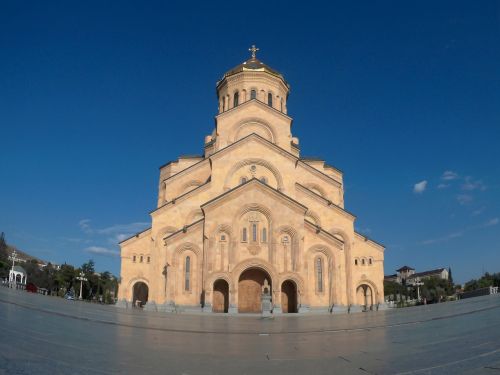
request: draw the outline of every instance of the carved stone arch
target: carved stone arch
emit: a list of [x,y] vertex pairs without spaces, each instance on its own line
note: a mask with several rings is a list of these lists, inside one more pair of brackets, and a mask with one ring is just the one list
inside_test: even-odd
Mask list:
[[274,290],[276,287],[275,283],[279,281],[279,274],[275,268],[272,264],[262,259],[258,258],[251,258],[242,261],[235,266],[232,272],[233,280],[233,285],[235,286],[238,284],[239,278],[242,273],[248,269],[253,268],[260,268],[267,272],[271,279],[270,282]]
[[182,185],[182,186],[179,190],[179,191],[177,195],[178,196],[188,192],[204,184],[203,183],[203,182],[199,180],[191,180]]
[[125,294],[128,301],[132,301],[133,297],[134,289],[133,291],[134,285],[138,282],[142,282],[146,284],[149,289],[150,289],[150,283],[148,279],[142,276],[138,276],[129,280],[127,284],[127,289]]
[[203,211],[199,208],[192,210],[187,216],[185,221],[185,225],[189,225],[198,220],[199,220],[204,217],[204,215]]
[[349,250],[352,248],[352,244],[351,237],[343,230],[339,228],[335,228],[335,227],[331,229],[330,228],[329,233],[335,236],[340,236],[342,239],[344,243],[344,248],[345,250]]
[[319,215],[318,215],[314,212],[310,210],[308,210],[305,215],[305,218],[312,222],[314,224],[319,227],[321,227],[321,221]]
[[319,185],[314,183],[308,183],[304,185],[304,186],[310,190],[311,190],[318,194],[324,198],[327,198],[327,195],[325,189]]
[[[299,249],[300,243],[299,235],[296,229],[288,225],[283,225],[276,229],[275,234],[278,239],[282,234],[288,234],[291,238],[291,268],[294,272],[299,268],[300,258],[300,253]],[[272,258],[274,264],[278,255],[276,250],[273,259]]]
[[213,291],[213,285],[218,279],[223,280],[227,282],[231,291],[234,290],[234,284],[230,274],[226,272],[218,272],[210,275],[207,279],[205,283],[205,290],[210,292]]
[[326,271],[328,283],[328,285],[324,284],[326,286],[326,290],[328,294],[328,301],[329,307],[338,300],[338,286],[334,282],[337,274],[334,270],[334,255],[331,249],[324,245],[319,244],[311,246],[308,250],[305,259],[305,266],[306,270],[309,270],[309,260],[312,259],[313,265],[313,270],[314,270],[316,258],[318,253],[322,254],[326,257],[327,261],[325,265],[324,271]]
[[[310,255],[312,255],[315,253],[322,253],[326,256],[329,261],[333,261],[333,254],[331,250],[326,246],[322,245],[312,245],[307,251],[306,263]],[[307,263],[306,266],[307,268]]]
[[[231,264],[234,257],[234,248],[235,250],[234,242],[236,237],[233,234],[233,230],[231,225],[227,224],[219,224],[212,233],[208,234],[208,251],[206,259],[208,268],[209,270],[213,270],[215,265],[217,248],[219,241],[219,236],[222,232],[226,233],[229,237],[229,241],[226,241],[227,245],[226,254],[228,263]],[[222,253],[221,256],[225,256]]]
[[374,300],[375,304],[377,302],[379,297],[379,293],[378,288],[377,288],[375,283],[366,277],[367,276],[363,274],[360,281],[356,284],[356,286],[355,290],[357,290],[360,286],[364,284],[368,285],[372,288],[374,295]]
[[175,232],[179,230],[180,229],[169,225],[165,226],[164,226],[159,229],[155,238],[155,243],[159,246],[164,246],[164,239],[167,235]]
[[189,250],[195,253],[199,265],[201,268],[202,261],[201,256],[201,252],[200,248],[196,245],[190,242],[186,242],[181,245],[178,246],[174,251],[173,258],[172,260],[173,264],[172,266],[177,268],[179,265],[179,259],[184,251]]
[[226,176],[224,184],[224,189],[229,191],[230,187],[229,185],[231,179],[237,170],[245,166],[254,164],[259,165],[263,167],[268,169],[274,176],[276,180],[278,187],[278,191],[283,191],[283,179],[280,173],[277,168],[267,161],[263,159],[255,158],[250,158],[248,159],[242,160],[233,165]]
[[[284,310],[282,311],[290,312],[289,308],[290,296],[294,302],[291,303],[295,305],[294,309],[297,313],[301,305],[307,305],[309,302],[306,285],[303,278],[298,274],[293,272],[281,273],[278,288],[278,292],[281,292],[281,299],[280,304]],[[283,291],[283,283],[292,281],[295,285],[295,294],[292,298],[291,295],[286,292],[286,287]],[[283,304],[283,296],[286,296],[286,310]]]
[[251,211],[257,211],[263,214],[268,220],[270,224],[271,224],[273,217],[273,216],[270,209],[269,209],[265,206],[258,203],[254,203],[250,204],[247,204],[242,207],[237,213],[235,217],[235,221],[239,220],[242,216]]
[[245,128],[251,126],[255,126],[264,133],[259,135],[272,143],[276,143],[276,135],[274,131],[270,125],[261,118],[255,117],[249,117],[251,118],[246,118],[239,122],[234,125],[233,130],[233,137],[232,141],[235,142],[244,137],[241,135],[244,129]]
[[148,287],[150,286],[150,282],[149,281],[146,277],[140,276],[136,277],[135,277],[129,280],[128,285],[129,288],[133,286],[136,282],[144,282]]
[[213,234],[213,236],[221,232],[225,232],[231,236],[233,235],[233,230],[231,225],[227,224],[221,224],[219,225],[218,225]]
[[198,289],[201,293],[202,285],[201,278],[203,263],[202,254],[201,250],[197,245],[190,242],[185,242],[176,248],[173,253],[172,262],[173,278],[173,282],[171,283],[170,290],[171,295],[175,295],[178,288],[182,288],[182,284],[179,284],[180,282],[179,278],[182,277],[181,271],[182,269],[180,261],[183,257],[183,253],[190,251],[194,253],[196,257],[196,283],[193,283],[193,291]]
[[286,281],[286,280],[290,280],[294,281],[297,287],[297,289],[300,294],[304,294],[306,290],[306,285],[304,280],[298,273],[292,272],[287,272],[279,275],[279,288],[281,288],[282,283]]

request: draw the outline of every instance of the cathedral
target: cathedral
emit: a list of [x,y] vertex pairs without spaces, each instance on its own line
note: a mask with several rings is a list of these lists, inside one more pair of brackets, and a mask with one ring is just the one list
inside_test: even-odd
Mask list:
[[151,212],[151,227],[121,242],[121,278],[117,305],[125,307],[140,307],[155,311],[198,311],[218,313],[261,313],[263,308],[263,294],[268,293],[271,313],[336,313],[375,310],[384,307],[384,246],[355,231],[354,226],[356,216],[344,208],[344,192],[343,173],[323,160],[301,156],[299,139],[291,134],[292,119],[288,114],[287,101],[291,88],[282,74],[260,61],[256,56],[258,49],[252,46],[250,58],[225,73],[216,85],[218,108],[213,132],[205,137],[203,154],[199,156],[183,156],[160,167],[157,207]]

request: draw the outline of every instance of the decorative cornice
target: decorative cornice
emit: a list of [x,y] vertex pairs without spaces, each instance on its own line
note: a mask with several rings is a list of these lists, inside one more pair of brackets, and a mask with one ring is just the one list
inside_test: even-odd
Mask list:
[[131,236],[119,242],[118,244],[121,245],[128,241],[132,239],[139,239],[140,236],[148,231],[151,231],[152,228],[150,227],[146,229]]
[[383,244],[379,243],[374,240],[369,238],[366,236],[359,233],[355,231],[355,237],[359,238],[360,239],[364,241],[362,242],[366,242],[377,248],[379,250],[383,252],[385,251],[385,247]]
[[203,165],[203,163],[204,163],[208,162],[208,158],[204,158],[198,162],[193,164],[182,170],[170,176],[162,181],[162,183],[165,183],[171,179],[175,177],[179,177],[185,174],[188,170],[190,171],[195,170],[196,167],[199,167]]
[[164,242],[172,240],[174,240],[179,236],[186,233],[190,232],[195,229],[199,226],[199,224],[203,223],[205,219],[203,218],[185,226],[181,229],[175,232],[168,235],[163,238]]
[[209,187],[210,183],[211,183],[211,179],[208,180],[208,181],[201,185],[187,192],[182,194],[179,196],[174,198],[170,201],[167,202],[161,206],[149,212],[150,215],[155,215],[159,213],[158,211],[159,211],[171,205],[177,204],[181,202],[195,193],[197,193]]
[[202,210],[205,212],[205,209],[219,201],[229,196],[242,190],[245,190],[249,188],[254,185],[266,191],[271,193],[278,198],[288,203],[289,207],[297,209],[305,215],[308,209],[307,207],[292,198],[281,192],[275,189],[255,178],[253,178],[248,181],[212,199],[201,205]]
[[218,119],[229,113],[233,113],[239,109],[249,105],[255,103],[257,104],[268,112],[281,115],[287,119],[287,120],[292,121],[292,118],[283,112],[275,108],[270,106],[263,102],[257,99],[251,99],[242,103],[237,106],[220,113],[218,113],[215,117],[215,119],[216,123]]
[[295,184],[298,189],[299,190],[307,194],[320,202],[324,205],[333,209],[352,220],[353,222],[356,218],[356,216],[348,211],[337,205],[331,201],[325,198],[297,182]]
[[343,250],[344,246],[344,241],[341,240],[336,237],[332,234],[322,229],[322,228],[307,220],[304,220],[305,224],[305,228],[306,228],[312,231],[317,235],[326,240],[334,244],[337,249]]

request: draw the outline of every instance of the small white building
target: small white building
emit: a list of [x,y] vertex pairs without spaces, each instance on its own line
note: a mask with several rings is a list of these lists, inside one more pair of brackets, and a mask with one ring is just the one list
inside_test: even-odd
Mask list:
[[25,270],[20,266],[17,265],[12,267],[9,273],[9,283],[12,285],[19,285],[26,286],[27,280],[27,274]]

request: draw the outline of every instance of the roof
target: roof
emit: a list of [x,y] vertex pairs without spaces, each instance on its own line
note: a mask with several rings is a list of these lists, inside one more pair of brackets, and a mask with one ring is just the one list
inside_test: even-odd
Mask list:
[[251,58],[247,60],[226,72],[221,80],[217,84],[217,86],[221,82],[227,77],[241,72],[248,71],[263,71],[275,76],[283,80],[288,87],[289,87],[288,83],[287,83],[282,74],[265,64],[255,57],[251,57]]
[[445,270],[445,268],[438,268],[440,269],[436,269],[422,272],[416,273],[410,276],[410,278],[414,278],[419,277],[432,275],[437,274],[439,274]]
[[404,265],[406,266],[400,267],[402,268],[395,270],[398,272],[406,271],[411,270],[415,270],[415,269],[411,267]]
[[13,267],[12,270],[16,272],[22,273],[26,275],[27,274],[25,270],[20,266],[17,265]]

